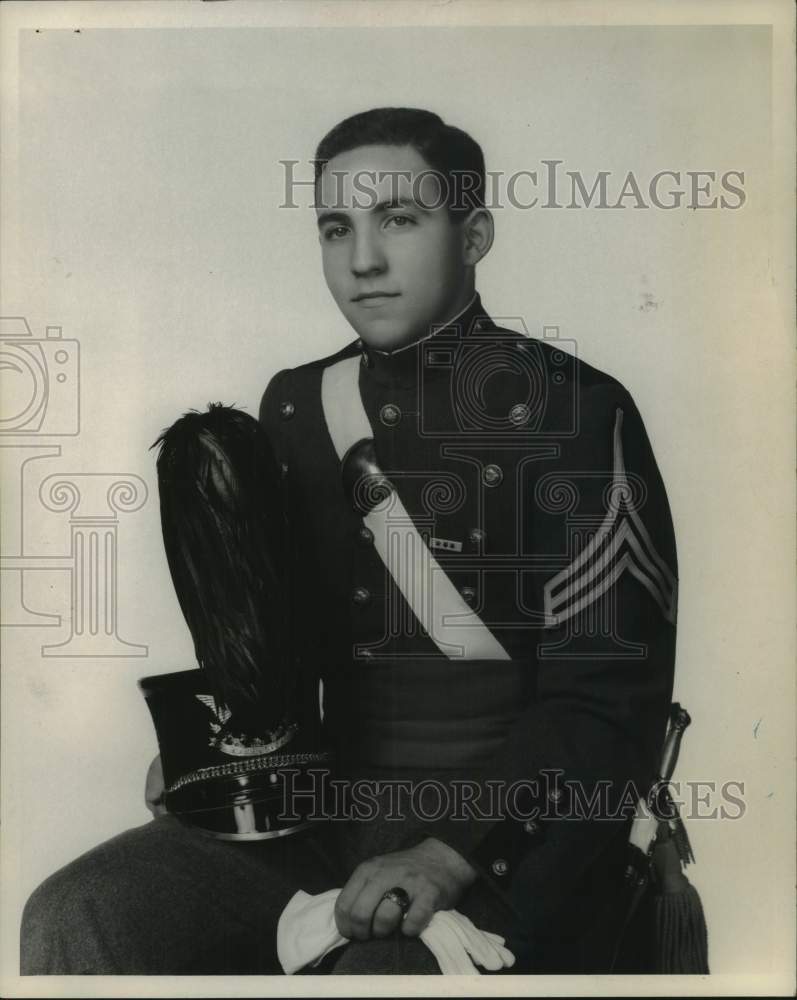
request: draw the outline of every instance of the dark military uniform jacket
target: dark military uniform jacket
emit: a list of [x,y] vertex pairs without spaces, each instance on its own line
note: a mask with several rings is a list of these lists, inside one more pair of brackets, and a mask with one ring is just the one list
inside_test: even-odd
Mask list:
[[[495,325],[476,298],[463,315],[418,343],[387,355],[355,341],[330,357],[274,375],[262,399],[260,415],[281,465],[290,535],[296,667],[324,681],[326,732],[345,770],[379,773],[466,779],[483,793],[481,808],[436,818],[416,840],[432,834],[460,851],[522,916],[530,938],[566,936],[595,912],[596,898],[619,886],[632,805],[655,776],[672,692],[675,647],[676,551],[668,501],[641,417],[625,387],[552,341],[530,338]],[[373,432],[375,455],[436,561],[509,656],[486,662],[444,653],[423,627],[384,565],[344,482],[322,408],[321,377],[328,366],[359,356],[358,390]]]

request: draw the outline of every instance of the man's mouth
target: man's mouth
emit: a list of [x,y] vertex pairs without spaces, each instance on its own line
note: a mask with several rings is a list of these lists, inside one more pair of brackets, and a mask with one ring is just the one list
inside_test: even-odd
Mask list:
[[401,294],[382,291],[372,291],[374,292],[361,293],[351,298],[351,301],[356,302],[361,302],[369,300],[377,301],[397,297]]

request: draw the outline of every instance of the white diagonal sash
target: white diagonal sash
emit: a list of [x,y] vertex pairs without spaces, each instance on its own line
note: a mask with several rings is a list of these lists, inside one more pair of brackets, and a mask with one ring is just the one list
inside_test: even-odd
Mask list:
[[[405,508],[395,488],[391,487],[390,495],[362,518],[373,535],[375,549],[419,622],[444,655],[453,658],[507,660],[511,657],[475,612],[469,607],[430,551]],[[323,412],[334,448],[341,461],[352,446],[364,439],[373,439],[374,435],[362,402],[359,389],[359,355],[341,361],[324,369],[321,388]]]

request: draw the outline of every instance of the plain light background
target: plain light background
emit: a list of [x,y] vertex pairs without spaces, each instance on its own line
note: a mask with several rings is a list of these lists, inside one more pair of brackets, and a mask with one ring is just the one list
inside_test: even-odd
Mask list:
[[612,170],[615,190],[629,169],[644,183],[659,170],[744,170],[747,203],[739,210],[497,210],[497,240],[477,279],[483,302],[495,317],[540,337],[543,325],[557,325],[582,358],[618,377],[633,393],[647,426],[674,511],[680,562],[680,613],[675,696],[692,714],[677,775],[681,780],[744,781],[746,814],[737,821],[692,820],[688,826],[698,863],[687,871],[707,908],[712,973],[763,974],[793,963],[793,666],[789,655],[792,606],[791,332],[773,269],[773,242],[784,207],[772,196],[771,37],[768,26],[691,27],[250,28],[26,31],[19,34],[19,122],[12,224],[4,249],[3,316],[25,316],[37,338],[53,323],[81,342],[81,433],[61,440],[62,456],[33,464],[23,497],[28,551],[61,556],[70,549],[67,518],[44,509],[37,496],[40,480],[53,473],[135,473],[150,487],[142,510],[119,516],[119,636],[149,648],[146,658],[43,658],[40,647],[68,635],[69,575],[63,571],[29,574],[25,599],[35,610],[65,615],[62,629],[3,629],[4,850],[6,878],[4,969],[14,968],[20,907],[41,879],[96,843],[149,818],[143,799],[144,775],[157,746],[137,677],[194,666],[190,637],[177,605],[162,548],[152,441],[182,412],[218,399],[256,412],[260,396],[273,372],[333,352],[354,338],[324,286],[312,210],[282,210],[283,159],[309,160],[323,132],[351,112],[386,104],[428,107],[481,142],[491,170],[540,169],[544,158],[591,178],[598,170]]

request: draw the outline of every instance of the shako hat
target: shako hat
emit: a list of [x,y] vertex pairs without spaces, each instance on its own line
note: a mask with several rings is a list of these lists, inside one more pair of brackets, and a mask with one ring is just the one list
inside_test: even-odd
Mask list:
[[146,677],[138,681],[155,724],[165,782],[165,808],[215,836],[230,839],[263,839],[299,830],[313,803],[308,795],[295,796],[305,809],[293,809],[285,788],[301,790],[307,768],[321,765],[328,757],[321,749],[317,681],[302,675],[290,654],[290,637],[287,535],[277,464],[267,436],[257,420],[242,411],[215,402],[205,412],[189,411],[160,435],[157,468],[163,538],[173,584],[191,635],[199,668]]
[[159,745],[165,785],[163,800],[166,809],[217,838],[236,840],[254,840],[285,835],[306,827],[314,804],[311,792],[321,788],[306,771],[311,767],[322,769],[328,755],[319,750],[314,731],[307,735],[297,723],[279,723],[273,730],[261,729],[254,735],[240,731],[226,707],[216,705],[203,670],[195,669],[144,677],[138,682],[152,717]]

